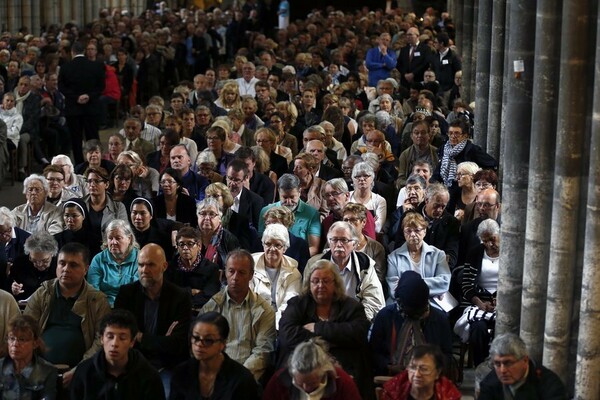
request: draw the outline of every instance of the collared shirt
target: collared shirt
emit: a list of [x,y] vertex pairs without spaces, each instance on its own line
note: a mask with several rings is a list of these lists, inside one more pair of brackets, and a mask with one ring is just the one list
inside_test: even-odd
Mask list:
[[450,49],[448,48],[446,48],[446,50],[442,52],[439,52],[440,60],[442,60],[448,53]]
[[31,208],[28,204],[27,209],[28,220],[24,230],[32,234],[38,231],[40,227],[39,228],[38,223],[40,220],[42,215],[43,207],[41,208],[39,212],[35,215],[32,214]]
[[237,214],[239,211],[239,205],[241,200],[241,196],[243,189],[242,189],[234,199],[233,204],[231,207],[232,211],[236,212]]
[[[351,254],[348,261],[343,269],[340,271],[340,275],[344,283],[345,291],[347,296],[352,298],[358,300],[356,294],[356,290],[358,283],[357,277],[353,270],[353,254]],[[335,262],[332,256],[330,261],[335,264]]]
[[508,388],[512,396],[509,398],[514,398],[514,396],[518,389],[526,383],[529,371],[529,365],[528,363],[527,370],[521,380],[511,385],[504,385],[505,391],[505,398],[506,396],[506,389]]
[[246,361],[251,354],[254,346],[254,334],[252,330],[252,303],[255,295],[249,290],[247,295],[241,303],[236,303],[229,295],[227,289],[225,292],[226,300],[223,306],[222,314],[227,318],[230,328],[229,340],[225,351],[232,359],[242,364]]

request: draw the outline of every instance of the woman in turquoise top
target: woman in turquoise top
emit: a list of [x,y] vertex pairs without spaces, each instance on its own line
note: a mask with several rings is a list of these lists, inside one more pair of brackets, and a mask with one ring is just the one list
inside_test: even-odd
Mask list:
[[102,251],[93,258],[88,272],[87,279],[90,284],[95,288],[105,293],[112,307],[120,286],[137,281],[139,279],[137,271],[137,260],[139,247],[132,230],[128,222],[123,220],[118,219],[110,222],[105,230],[103,240]]

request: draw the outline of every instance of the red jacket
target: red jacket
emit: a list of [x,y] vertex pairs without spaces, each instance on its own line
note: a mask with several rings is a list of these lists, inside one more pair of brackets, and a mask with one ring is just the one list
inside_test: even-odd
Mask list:
[[[407,399],[410,392],[411,385],[408,379],[408,371],[405,370],[384,384],[381,400],[403,400]],[[461,400],[461,393],[450,380],[442,376],[435,383],[434,391],[436,400]]]
[[116,72],[114,67],[105,64],[105,86],[104,90],[102,94],[104,96],[110,97],[119,102],[121,95],[121,91],[120,86]]

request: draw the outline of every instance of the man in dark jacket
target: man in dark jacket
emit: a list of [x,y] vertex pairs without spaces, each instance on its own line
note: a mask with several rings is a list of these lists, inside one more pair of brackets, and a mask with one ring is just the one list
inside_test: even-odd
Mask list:
[[506,333],[498,336],[493,340],[490,351],[494,368],[481,382],[479,400],[501,400],[509,398],[516,400],[536,399],[553,400],[559,400],[568,399],[564,384],[554,372],[543,366],[538,367],[529,359],[526,345],[520,337],[512,333]]
[[99,351],[91,358],[81,363],[77,370],[70,387],[70,399],[77,400],[107,398],[132,400],[137,399],[153,399],[160,400],[165,399],[162,383],[159,374],[145,358],[142,354],[133,348],[137,331],[137,325],[134,315],[124,310],[114,310],[106,315],[100,322],[100,332],[103,349]]

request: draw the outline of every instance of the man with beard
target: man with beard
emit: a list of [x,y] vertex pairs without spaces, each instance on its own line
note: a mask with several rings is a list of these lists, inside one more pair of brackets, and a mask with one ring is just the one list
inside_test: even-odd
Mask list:
[[188,293],[170,282],[164,280],[163,276],[168,265],[164,251],[158,244],[150,243],[141,249],[138,256],[138,267],[139,281],[121,287],[115,300],[114,308],[130,310],[135,316],[140,329],[135,338],[137,348],[160,373],[166,392],[170,386],[171,368],[188,358],[187,337],[191,316],[191,299]]
[[295,221],[290,230],[290,232],[308,241],[311,257],[319,252],[320,244],[321,228],[319,212],[300,199],[300,183],[299,178],[292,174],[284,174],[277,182],[280,197],[280,201],[266,206],[261,211],[259,221],[259,235],[263,234],[265,227],[264,215],[268,209],[277,206],[285,206],[294,213]]

